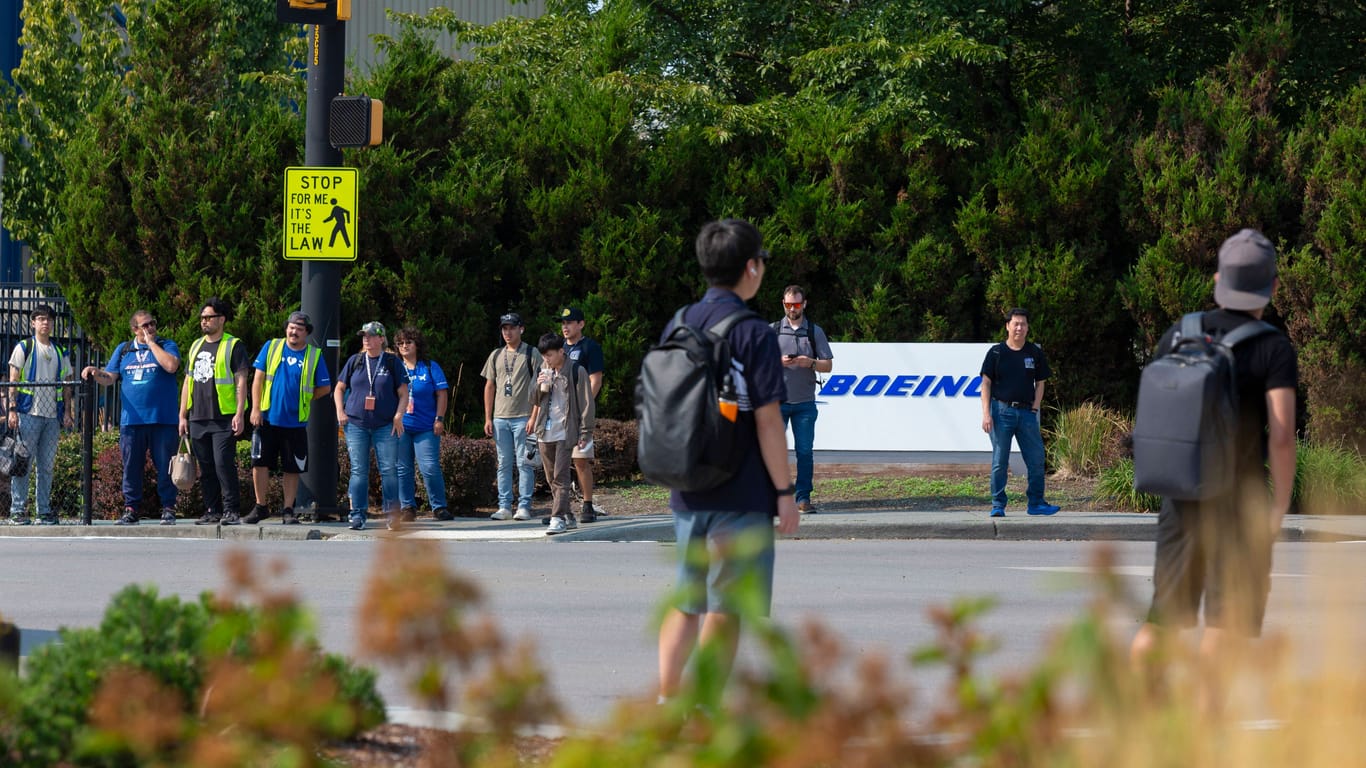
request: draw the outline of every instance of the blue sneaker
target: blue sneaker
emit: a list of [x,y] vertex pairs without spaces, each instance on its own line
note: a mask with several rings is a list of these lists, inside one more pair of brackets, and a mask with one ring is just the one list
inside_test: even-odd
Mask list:
[[1060,510],[1060,506],[1045,503],[1035,506],[1027,507],[1027,514],[1034,516],[1043,516],[1052,515],[1056,513]]
[[1004,507],[993,506],[990,513],[990,517],[1005,517],[1005,511]]

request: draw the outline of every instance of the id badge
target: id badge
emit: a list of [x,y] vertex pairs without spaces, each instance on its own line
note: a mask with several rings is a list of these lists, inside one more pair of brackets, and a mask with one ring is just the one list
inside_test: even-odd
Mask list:
[[413,400],[410,395],[407,405],[406,412],[408,414],[415,414],[415,405]]
[[376,397],[373,395],[367,395],[364,400],[364,410],[369,411],[375,410],[376,404]]
[[134,377],[135,381],[141,381],[143,378],[143,369],[139,368],[134,370]]

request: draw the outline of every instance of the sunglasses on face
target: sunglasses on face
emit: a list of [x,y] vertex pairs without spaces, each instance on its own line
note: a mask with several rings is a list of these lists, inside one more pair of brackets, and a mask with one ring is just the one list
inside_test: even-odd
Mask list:
[[138,327],[142,329],[152,329],[157,327],[156,321],[152,320],[153,321],[148,321],[141,324]]
[[804,302],[783,302],[783,307],[790,309],[798,309],[803,306]]
[[206,315],[201,315],[199,319],[202,321],[218,319],[224,316],[220,314],[208,314]]

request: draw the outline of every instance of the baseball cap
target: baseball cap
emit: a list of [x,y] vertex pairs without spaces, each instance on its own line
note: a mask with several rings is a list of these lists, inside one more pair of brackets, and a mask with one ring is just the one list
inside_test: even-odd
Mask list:
[[313,330],[310,316],[302,311],[294,311],[289,316],[287,320],[287,324],[295,324],[303,326],[310,334]]
[[1275,249],[1271,242],[1261,233],[1252,229],[1243,229],[1225,241],[1220,247],[1218,257],[1218,279],[1215,284],[1214,297],[1217,304],[1223,308],[1244,311],[1264,308],[1270,299],[1276,274]]
[[386,336],[385,328],[379,321],[371,321],[364,324],[357,335],[361,335]]
[[576,307],[565,307],[559,314],[560,321],[585,321],[585,316],[582,310]]
[[508,326],[508,325],[520,327],[524,326],[522,319],[518,313],[510,312],[502,315],[499,319],[499,327]]

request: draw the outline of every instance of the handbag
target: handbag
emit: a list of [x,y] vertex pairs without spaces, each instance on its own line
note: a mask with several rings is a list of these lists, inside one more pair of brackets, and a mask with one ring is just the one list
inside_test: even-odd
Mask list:
[[0,478],[23,477],[27,475],[31,461],[31,456],[27,447],[22,441],[17,431],[7,429],[0,438]]
[[181,436],[180,451],[171,458],[168,470],[173,484],[181,491],[187,492],[191,490],[198,478],[198,465],[190,451],[187,437]]

